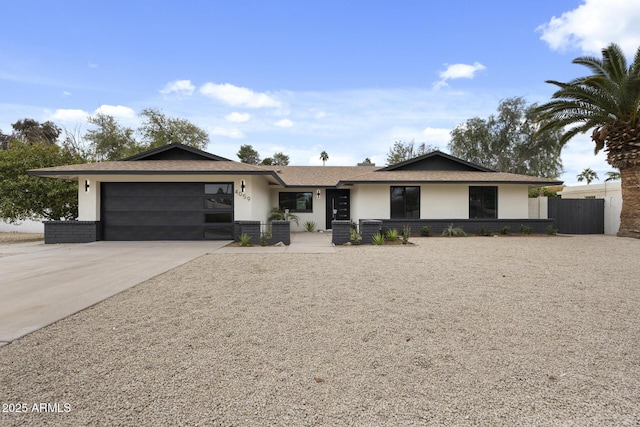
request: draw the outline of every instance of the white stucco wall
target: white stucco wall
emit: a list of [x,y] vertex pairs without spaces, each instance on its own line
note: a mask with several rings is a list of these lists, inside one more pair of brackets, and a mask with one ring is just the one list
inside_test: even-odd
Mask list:
[[[420,217],[424,219],[467,219],[469,215],[469,184],[422,184],[420,195]],[[357,221],[364,219],[390,219],[390,184],[373,184],[371,185],[355,185],[351,191],[351,206],[352,220]],[[525,219],[529,217],[528,186],[519,184],[498,185],[498,219]],[[399,184],[396,185],[412,185],[411,183]]]
[[279,206],[279,193],[284,192],[290,192],[294,193],[303,192],[311,192],[313,196],[312,208],[312,212],[290,212],[299,218],[299,223],[297,226],[294,221],[291,224],[291,231],[305,231],[304,225],[306,221],[311,221],[316,223],[316,230],[326,230],[326,190],[321,187],[320,198],[317,197],[317,191],[320,187],[304,187],[302,188],[272,188],[270,191],[270,205],[269,209]]
[[609,197],[620,198],[622,197],[621,188],[621,181],[612,181],[603,183],[586,185],[566,186],[558,193],[564,198],[569,198],[573,199],[580,198],[602,198]]
[[[270,206],[266,178],[259,175],[242,177],[238,175],[175,175],[171,176],[155,175],[95,175],[90,177],[80,176],[78,182],[78,193],[79,211],[78,220],[91,221],[100,220],[100,182],[230,182],[234,182],[234,192],[239,191],[234,196],[234,220],[266,220]],[[241,193],[241,183],[244,178],[245,184],[245,192]],[[85,180],[89,180],[89,191],[85,191]]]

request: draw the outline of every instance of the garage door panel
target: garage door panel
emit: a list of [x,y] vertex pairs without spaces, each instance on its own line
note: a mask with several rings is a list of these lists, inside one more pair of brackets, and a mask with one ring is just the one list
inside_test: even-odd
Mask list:
[[105,215],[105,220],[109,225],[128,226],[165,226],[169,225],[180,226],[203,226],[203,214],[198,212],[181,212],[177,211],[171,212],[164,211],[160,212],[130,211],[118,211],[116,212],[110,212]]
[[106,198],[103,208],[109,211],[128,211],[133,210],[156,211],[161,210],[188,211],[201,210],[203,206],[203,199],[201,195],[200,197],[192,196],[184,197],[154,196],[143,195],[145,196],[112,196]]
[[204,231],[203,227],[161,226],[154,227],[136,226],[110,226],[103,234],[104,240],[129,241],[156,240],[203,240]]
[[143,182],[137,183],[124,182],[120,183],[107,183],[106,192],[108,196],[153,196],[151,197],[166,196],[170,197],[177,196],[201,196],[203,193],[203,184],[199,183],[155,183]]
[[[148,182],[146,183],[102,183],[101,220],[103,228],[102,232],[104,240],[174,240],[233,239],[233,194],[206,194],[206,189],[212,190],[212,183],[184,183]],[[216,183],[214,187],[232,191],[233,183]]]

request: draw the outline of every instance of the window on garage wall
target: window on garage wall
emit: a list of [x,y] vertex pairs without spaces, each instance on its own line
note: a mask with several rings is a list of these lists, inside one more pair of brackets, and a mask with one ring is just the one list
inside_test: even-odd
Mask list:
[[414,218],[416,219],[420,218],[420,186],[391,186],[391,219]]
[[279,205],[281,209],[289,209],[290,212],[313,212],[313,192],[279,192]]

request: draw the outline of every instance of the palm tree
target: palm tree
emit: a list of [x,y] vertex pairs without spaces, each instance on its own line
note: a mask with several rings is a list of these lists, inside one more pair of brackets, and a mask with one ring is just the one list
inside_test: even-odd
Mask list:
[[591,137],[595,144],[595,153],[605,148],[608,163],[620,171],[623,202],[620,220],[619,236],[640,238],[640,157],[640,47],[636,52],[633,62],[629,67],[623,52],[618,45],[612,44],[602,50],[602,59],[589,56],[577,57],[572,63],[587,66],[593,74],[578,78],[566,83],[551,80],[547,82],[560,88],[553,94],[551,101],[539,106],[536,110],[541,126],[539,132],[551,129],[559,129],[563,131],[561,139],[563,144],[576,135],[593,129]]
[[577,177],[578,182],[583,182],[581,181],[586,180],[588,186],[592,181],[596,180],[600,180],[596,172],[590,168],[585,168]]
[[615,171],[610,171],[606,173],[607,177],[605,180],[605,182],[611,181],[615,181],[620,180],[620,173]]
[[329,156],[327,152],[326,151],[322,151],[320,155],[320,159],[323,161],[323,165],[324,167],[326,162],[329,158]]

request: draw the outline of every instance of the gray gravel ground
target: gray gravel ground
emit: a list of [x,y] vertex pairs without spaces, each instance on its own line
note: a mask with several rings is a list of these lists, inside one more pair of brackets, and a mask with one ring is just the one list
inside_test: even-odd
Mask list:
[[[339,247],[336,254],[209,254],[157,277],[82,312],[0,348],[0,425],[297,425],[640,426],[640,241],[604,236],[416,238],[414,246]],[[55,413],[35,412],[33,404],[47,403]],[[27,413],[6,412],[22,403]]]

